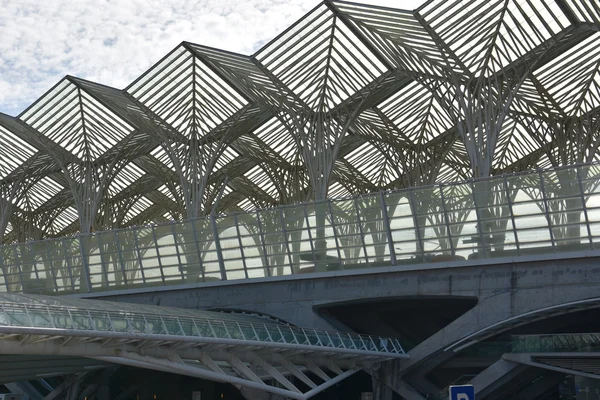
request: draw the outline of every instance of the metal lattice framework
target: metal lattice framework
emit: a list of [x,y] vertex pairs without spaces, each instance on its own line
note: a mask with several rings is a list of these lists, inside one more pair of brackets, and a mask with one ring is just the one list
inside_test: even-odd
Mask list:
[[266,320],[257,316],[117,303],[102,301],[5,294],[0,297],[0,354],[5,355],[85,357],[89,359],[88,364],[96,368],[99,362],[139,367],[175,373],[262,390],[300,400],[305,400],[360,370],[388,360],[408,357],[397,340],[370,336],[299,328]]
[[415,11],[407,11],[327,0],[251,57],[188,43],[181,44],[123,91],[67,76],[16,118],[0,113],[0,233],[5,244],[209,215],[391,189],[488,176],[552,166],[556,167],[598,160],[600,140],[600,7],[595,0],[563,0],[429,1]]

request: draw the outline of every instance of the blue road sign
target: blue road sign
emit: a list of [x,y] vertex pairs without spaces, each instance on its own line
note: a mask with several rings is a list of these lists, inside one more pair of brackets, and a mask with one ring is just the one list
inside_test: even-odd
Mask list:
[[473,385],[459,385],[455,386],[450,386],[449,391],[449,400],[475,400],[475,391]]

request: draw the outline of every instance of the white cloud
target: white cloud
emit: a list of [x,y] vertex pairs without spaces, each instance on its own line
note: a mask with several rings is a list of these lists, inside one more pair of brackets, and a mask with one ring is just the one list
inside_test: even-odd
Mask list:
[[[72,75],[120,88],[126,86],[183,40],[246,54],[252,53],[318,4],[315,0],[55,0],[0,0],[0,112],[16,115],[39,97],[65,75]],[[362,0],[363,3],[410,9],[420,6],[421,0]]]

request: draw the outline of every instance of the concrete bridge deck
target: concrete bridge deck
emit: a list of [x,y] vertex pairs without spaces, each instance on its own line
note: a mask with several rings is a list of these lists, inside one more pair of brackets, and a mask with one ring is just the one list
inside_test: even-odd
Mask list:
[[[431,385],[424,376],[470,347],[513,328],[538,320],[600,307],[600,250],[585,252],[538,255],[535,260],[519,258],[438,263],[410,267],[394,267],[344,272],[339,271],[238,282],[217,282],[200,286],[184,286],[154,290],[80,294],[75,296],[92,297],[134,303],[189,308],[250,311],[281,319],[297,325],[332,329],[349,330],[327,312],[333,308],[346,305],[356,310],[358,305],[372,303],[371,309],[374,314],[380,301],[394,300],[401,301],[415,299],[420,302],[431,300],[431,310],[421,309],[424,314],[432,313],[454,299],[471,299],[474,305],[445,326],[425,338],[408,351],[410,359],[396,361],[379,370],[379,379],[408,399],[422,399],[418,393],[438,393],[440,388]],[[405,326],[407,330],[416,329],[421,322],[418,314],[404,314],[398,324]],[[369,329],[379,329],[374,321],[365,321]],[[398,338],[404,344],[403,338],[396,332],[384,331]],[[366,316],[355,311],[354,315],[358,320]]]

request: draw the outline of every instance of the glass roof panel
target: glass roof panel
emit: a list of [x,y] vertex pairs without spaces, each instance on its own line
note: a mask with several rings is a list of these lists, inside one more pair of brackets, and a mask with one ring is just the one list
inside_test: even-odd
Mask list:
[[331,198],[346,198],[351,196],[351,193],[339,182],[334,182],[334,183],[330,185],[330,187],[328,191],[328,196]]
[[0,179],[3,179],[37,153],[37,149],[32,146],[11,132],[0,125]]
[[160,192],[166,196],[170,199],[174,201],[176,201],[176,199],[172,192],[167,186],[168,185],[163,185],[158,188],[159,193]]
[[383,65],[337,16],[332,13],[326,5],[322,5],[256,54],[257,58],[289,88],[294,92],[311,108],[324,107],[330,109],[342,102],[386,71]]
[[567,0],[567,3],[571,8],[576,15],[579,20],[583,22],[596,23],[596,24],[600,23],[600,6],[596,0]]
[[536,76],[553,98],[567,114],[578,116],[592,111],[600,106],[600,62],[600,33],[596,33],[539,70],[535,72]]
[[133,128],[100,103],[86,92],[65,78],[61,83],[39,99],[36,105],[22,114],[21,119],[52,141],[79,158],[92,161],[97,159],[107,151],[133,132]]
[[472,72],[487,71],[487,73],[496,72],[523,56],[560,31],[570,25],[568,19],[554,0],[502,0],[482,1],[478,0],[456,1],[435,0],[427,3],[420,11],[425,20],[454,52],[466,67]]
[[339,2],[334,2],[336,8],[347,16],[355,27],[367,38],[371,44],[377,48],[390,64],[402,69],[432,74],[438,73],[440,66],[446,65],[444,58],[441,53],[438,46],[427,31],[416,18],[412,11],[397,10],[351,3]]
[[247,104],[246,100],[221,78],[188,50],[181,46],[174,51],[171,55],[151,69],[129,89],[129,93],[145,105],[184,136],[189,138],[193,135],[203,136],[212,130]]
[[123,219],[122,223],[125,224],[144,211],[152,206],[154,203],[144,196],[143,196],[136,200],[136,201],[129,209]]
[[222,151],[222,153],[216,161],[214,166],[213,172],[217,172],[221,170],[221,169],[225,167],[235,159],[239,157],[240,155],[234,148],[230,147],[225,147]]
[[364,176],[377,187],[384,187],[399,177],[394,168],[389,166],[389,161],[379,150],[369,143],[365,143],[345,156],[345,159]]
[[64,189],[63,186],[58,183],[50,177],[44,177],[37,182],[27,191],[26,195],[19,199],[17,206],[22,209],[31,210],[36,210],[38,208]]
[[249,57],[199,45],[189,44],[190,48],[204,60],[211,65],[221,73],[236,83],[240,87],[247,91],[251,97],[265,100],[270,104],[275,106],[281,104],[281,98],[286,98],[286,103],[291,103],[295,100],[290,97],[288,93],[283,94],[281,90],[269,76],[257,65]]
[[157,146],[150,154],[158,160],[158,161],[166,166],[173,171],[175,171],[174,165],[171,159],[167,153],[166,154],[165,150],[163,146]]
[[142,177],[144,173],[139,167],[132,163],[128,163],[122,168],[111,182],[109,186],[109,193],[114,196],[116,194],[120,192]]
[[74,222],[78,220],[78,214],[77,210],[73,207],[68,207],[56,217],[52,225],[52,229],[54,234],[58,234]]
[[260,165],[257,165],[243,175],[247,178],[270,196],[277,199],[277,189],[273,182]]
[[419,83],[413,82],[381,104],[379,107],[383,114],[382,118],[395,126],[400,135],[412,143],[417,144],[427,143],[448,130],[453,126],[450,116],[440,104],[434,95],[425,87]]
[[247,198],[245,198],[237,204],[237,208],[238,207],[242,210],[247,211],[251,211],[256,209],[256,207],[251,198],[245,197]]
[[501,132],[497,141],[493,165],[493,168],[503,170],[528,155],[539,149],[540,145],[521,124],[517,123],[514,119],[508,119],[504,124]]
[[296,142],[291,132],[282,124],[280,120],[276,118],[273,118],[254,131],[254,134],[262,141],[291,164],[295,163],[298,159],[298,151]]

